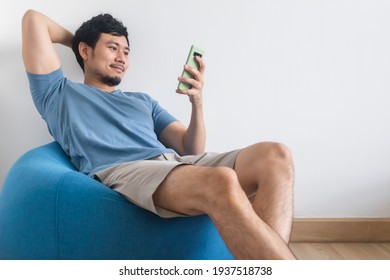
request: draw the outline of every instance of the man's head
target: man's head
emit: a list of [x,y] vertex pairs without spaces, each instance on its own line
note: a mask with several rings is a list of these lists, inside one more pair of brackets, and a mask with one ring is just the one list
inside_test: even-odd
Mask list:
[[[120,83],[122,75],[117,76],[106,72],[104,68],[96,66],[96,57],[100,62],[105,59],[108,67],[119,70],[122,70],[123,74],[127,68],[127,57],[129,50],[129,44],[127,28],[119,21],[108,14],[100,14],[83,23],[77,31],[76,31],[73,39],[72,48],[78,62],[85,73],[86,71],[86,63],[92,63],[92,71],[99,72],[94,74],[100,75],[103,82],[109,85],[115,86]],[[96,47],[100,48],[104,48],[96,51]],[[114,51],[117,52],[116,57],[114,57]],[[124,58],[120,58],[121,54]]]

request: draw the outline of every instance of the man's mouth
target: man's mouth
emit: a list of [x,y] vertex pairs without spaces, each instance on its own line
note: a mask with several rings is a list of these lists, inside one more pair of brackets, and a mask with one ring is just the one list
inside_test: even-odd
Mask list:
[[124,69],[123,65],[117,64],[111,64],[110,67],[120,71],[123,72],[125,72],[125,67]]

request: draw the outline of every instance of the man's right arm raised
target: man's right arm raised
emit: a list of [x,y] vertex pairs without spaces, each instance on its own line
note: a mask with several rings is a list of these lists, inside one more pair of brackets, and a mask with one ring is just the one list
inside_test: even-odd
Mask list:
[[28,10],[24,15],[22,21],[22,52],[24,64],[27,71],[34,74],[48,74],[58,69],[61,65],[59,57],[52,43],[59,43],[69,47],[72,45],[73,34],[43,14],[33,10]]

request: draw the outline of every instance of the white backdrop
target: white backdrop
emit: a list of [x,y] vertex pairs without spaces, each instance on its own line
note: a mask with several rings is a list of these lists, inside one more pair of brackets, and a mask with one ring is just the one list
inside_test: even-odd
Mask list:
[[[126,78],[120,87],[125,90],[147,92],[186,124],[189,118],[190,106],[186,97],[178,96],[174,91],[190,46],[193,42],[206,50],[206,84],[204,92],[206,122],[208,131],[207,151],[223,151],[243,147],[259,141],[277,141],[286,144],[293,152],[296,170],[295,215],[302,217],[390,217],[390,109],[390,2],[385,0],[322,0],[276,1],[254,0],[172,0],[162,1],[152,0],[102,1],[92,0],[59,2],[50,0],[22,1],[2,2],[0,22],[0,132],[0,187],[11,166],[20,155],[32,148],[52,141],[44,123],[33,106],[21,58],[21,38],[20,23],[23,13],[29,8],[40,10],[73,32],[83,21],[101,12],[108,12],[120,19],[129,27],[131,46],[131,64]],[[69,78],[82,82],[81,73],[69,49],[59,46],[65,72]]]

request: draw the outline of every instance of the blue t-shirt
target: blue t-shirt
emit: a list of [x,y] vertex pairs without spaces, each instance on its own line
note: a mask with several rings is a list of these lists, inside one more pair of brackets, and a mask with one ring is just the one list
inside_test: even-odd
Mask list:
[[50,133],[70,158],[74,166],[81,172],[92,175],[99,171],[116,164],[146,159],[164,153],[171,153],[175,151],[167,148],[159,141],[158,137],[165,127],[177,119],[171,115],[149,96],[143,93],[132,93],[119,90],[109,93],[88,85],[73,82],[65,78],[61,68],[49,74],[35,74],[27,73],[33,100],[37,109],[47,124]]

